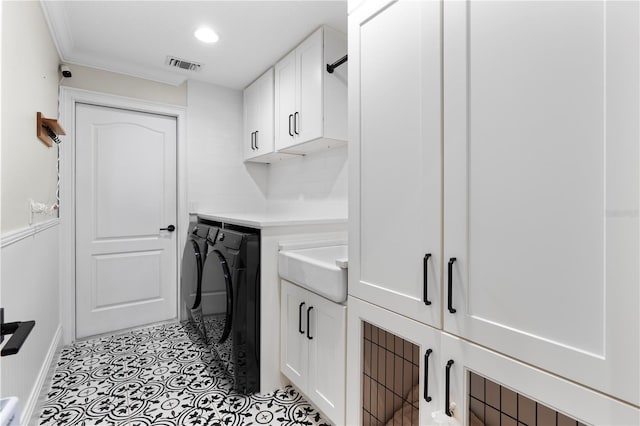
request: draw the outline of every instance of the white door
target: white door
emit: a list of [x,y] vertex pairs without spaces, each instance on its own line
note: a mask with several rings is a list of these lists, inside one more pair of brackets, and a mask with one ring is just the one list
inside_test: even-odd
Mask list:
[[444,265],[445,283],[449,283],[448,265],[451,261],[451,311],[444,306],[444,322],[446,330],[640,406],[640,319],[638,308],[640,297],[640,249],[638,157],[640,96],[638,86],[640,44],[639,2],[445,2],[444,25]]
[[270,153],[274,151],[274,117],[273,113],[274,97],[274,75],[273,68],[271,68],[266,72],[256,81],[257,85],[257,90],[256,133],[254,137],[254,143],[257,153],[262,154]]
[[278,150],[288,147],[294,144],[294,119],[296,104],[295,84],[296,80],[296,60],[295,51],[293,51],[275,65],[275,112],[275,149]]
[[177,280],[176,233],[160,229],[176,224],[176,118],[90,105],[78,104],[76,108],[76,337],[83,337],[175,318],[177,314],[176,308]]
[[243,94],[244,110],[244,127],[243,144],[244,158],[249,159],[257,156],[256,150],[254,142],[254,137],[257,126],[258,119],[257,118],[259,113],[257,105],[259,95],[258,90],[257,83],[254,82],[244,90]]
[[320,296],[308,292],[306,299],[312,309],[309,313],[307,327],[309,331],[307,341],[309,348],[308,388],[306,393],[320,410],[324,413],[336,424],[344,424],[345,415],[346,331],[346,306],[334,303]]
[[295,125],[296,143],[303,143],[321,137],[323,126],[323,95],[322,73],[326,71],[322,63],[323,57],[323,29],[319,29],[299,45],[296,49],[296,110]]
[[291,380],[299,389],[306,389],[308,377],[308,346],[306,334],[307,330],[306,315],[307,310],[310,306],[304,298],[302,289],[288,282],[281,281],[281,314],[280,319],[281,335],[280,366],[281,372]]
[[368,2],[351,15],[349,21],[350,65],[349,80],[350,96],[360,102],[351,102],[350,119],[350,167],[359,171],[351,175],[350,191],[361,196],[353,198],[350,207],[350,242],[349,293],[427,324],[440,328],[441,200],[440,52],[440,6],[438,2],[416,2],[412,1],[384,2]]

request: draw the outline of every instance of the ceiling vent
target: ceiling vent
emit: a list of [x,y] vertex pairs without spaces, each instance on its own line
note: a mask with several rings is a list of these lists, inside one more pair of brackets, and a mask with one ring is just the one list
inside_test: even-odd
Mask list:
[[165,64],[172,68],[176,68],[188,71],[198,71],[202,68],[202,64],[178,58],[177,57],[167,56]]

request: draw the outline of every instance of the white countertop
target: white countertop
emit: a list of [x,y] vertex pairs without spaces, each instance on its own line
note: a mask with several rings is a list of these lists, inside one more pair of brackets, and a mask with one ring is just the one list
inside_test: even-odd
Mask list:
[[273,227],[308,225],[341,224],[347,224],[347,217],[323,217],[285,213],[265,212],[243,213],[214,213],[198,212],[194,214],[201,218],[209,220],[262,229]]

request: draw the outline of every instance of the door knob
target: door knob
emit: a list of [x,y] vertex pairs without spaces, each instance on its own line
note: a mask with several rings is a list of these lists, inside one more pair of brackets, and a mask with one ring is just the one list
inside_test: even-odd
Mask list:
[[176,228],[175,227],[174,225],[169,225],[168,227],[164,228],[160,228],[161,231],[165,231],[174,232]]

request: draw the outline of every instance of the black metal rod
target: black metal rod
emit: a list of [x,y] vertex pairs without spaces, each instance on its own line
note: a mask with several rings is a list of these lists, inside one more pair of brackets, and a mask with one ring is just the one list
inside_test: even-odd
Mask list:
[[254,143],[256,150],[259,150],[258,141],[258,135],[259,131],[257,129],[255,132],[255,141]]
[[448,263],[448,309],[451,314],[456,313],[456,309],[453,308],[452,298],[453,288],[452,280],[453,270],[453,263],[455,263],[457,259],[455,257],[451,257]]
[[433,399],[428,394],[428,366],[429,358],[432,352],[433,352],[432,349],[427,349],[424,356],[424,397],[425,401],[429,402]]
[[301,302],[299,305],[299,319],[298,330],[300,334],[304,334],[304,330],[302,328],[302,309],[305,304],[305,302]]
[[289,123],[288,121],[289,127],[288,132],[291,137],[295,136],[294,135],[292,132],[292,126],[291,121],[294,116],[293,114],[289,114]]
[[12,336],[2,349],[0,353],[0,356],[5,356],[17,354],[35,325],[35,321],[26,321],[24,322],[15,322],[2,324],[1,331],[1,335],[6,335],[11,334]]
[[310,312],[313,308],[313,306],[312,306],[307,309],[307,327],[306,334],[308,339],[311,340],[314,338],[309,333],[310,331]]
[[425,305],[431,305],[432,302],[428,300],[428,267],[429,259],[431,256],[430,252],[424,255],[423,264],[423,300]]
[[295,112],[294,115],[294,133],[297,135],[299,135],[299,131],[298,130],[299,126],[298,124],[299,112]]
[[332,64],[327,64],[326,69],[328,73],[333,73],[335,69],[336,68],[348,61],[348,55],[346,55],[341,58]]
[[448,360],[445,370],[446,375],[445,382],[445,412],[447,416],[452,417],[452,414],[450,408],[450,371],[451,367],[454,363],[454,360]]

